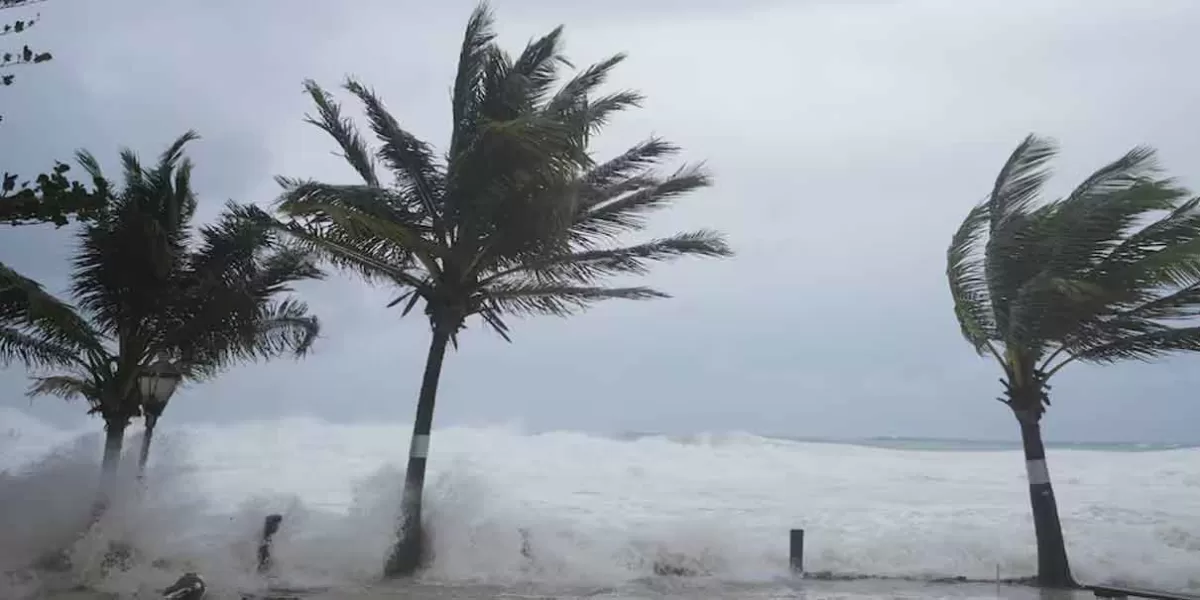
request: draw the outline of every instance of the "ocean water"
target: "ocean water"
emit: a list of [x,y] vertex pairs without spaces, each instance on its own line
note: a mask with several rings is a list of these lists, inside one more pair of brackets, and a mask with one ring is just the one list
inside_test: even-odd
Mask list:
[[[0,598],[25,598],[78,585],[127,597],[148,597],[188,568],[204,573],[217,599],[270,585],[321,590],[326,598],[424,597],[429,598],[553,597],[650,598],[1035,598],[1033,590],[985,582],[1032,575],[1035,569],[1032,527],[1020,451],[1011,447],[921,440],[872,440],[858,444],[787,440],[740,434],[605,437],[573,432],[526,433],[512,428],[447,428],[434,431],[425,496],[433,561],[416,583],[379,586],[382,558],[391,539],[410,431],[407,424],[336,425],[306,418],[219,426],[159,426],[148,480],[138,487],[131,472],[141,432],[131,428],[117,506],[87,537],[76,538],[95,488],[101,443],[98,424],[87,432],[58,430],[16,411],[0,409],[0,560]],[[1049,457],[1076,576],[1087,583],[1109,582],[1181,590],[1200,591],[1200,448],[1106,447],[1052,449]],[[806,571],[887,578],[856,581],[798,581],[787,573],[787,542],[789,528],[806,529]],[[268,581],[253,574],[256,539],[265,515],[274,512],[285,516],[273,550],[277,568]],[[24,569],[35,557],[70,546],[71,569],[63,574]],[[111,539],[128,543],[136,550],[124,569],[104,569],[101,558]],[[656,576],[655,562],[683,566],[700,575],[686,578]],[[941,578],[961,576],[986,583],[951,585],[932,583]]]

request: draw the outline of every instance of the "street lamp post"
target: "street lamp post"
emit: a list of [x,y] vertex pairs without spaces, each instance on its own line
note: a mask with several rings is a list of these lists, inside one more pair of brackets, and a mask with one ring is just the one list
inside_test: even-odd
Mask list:
[[171,397],[182,378],[182,373],[167,359],[161,359],[143,368],[138,377],[138,384],[145,421],[145,430],[139,458],[138,473],[139,480],[144,477],[153,432],[158,418],[165,409]]

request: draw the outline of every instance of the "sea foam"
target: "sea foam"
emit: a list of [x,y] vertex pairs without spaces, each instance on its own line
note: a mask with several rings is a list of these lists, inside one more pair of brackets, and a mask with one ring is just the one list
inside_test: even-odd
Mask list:
[[[1035,570],[1034,543],[1020,451],[917,451],[842,444],[786,441],[739,433],[619,439],[573,432],[527,433],[512,427],[438,429],[432,437],[425,515],[433,556],[425,581],[498,585],[534,584],[612,586],[654,575],[654,563],[680,564],[705,577],[727,582],[768,582],[787,575],[787,530],[800,527],[807,531],[806,570],[843,574],[928,578],[962,576],[984,580],[1030,576]],[[10,411],[1,416],[0,429],[11,431],[0,448],[0,530],[0,569],[12,571],[56,547],[72,547],[72,582],[126,593],[167,584],[184,568],[196,569],[231,590],[264,585],[254,572],[256,538],[265,515],[279,512],[285,519],[275,542],[276,584],[353,586],[377,579],[393,532],[410,429],[407,424],[337,425],[303,417],[219,426],[162,424],[156,434],[153,461],[143,489],[131,473],[141,432],[131,427],[117,506],[85,538],[75,539],[96,487],[100,434],[62,431]],[[1150,452],[1052,451],[1049,460],[1077,578],[1090,582],[1112,581],[1181,589],[1200,589],[1200,504],[1200,449]],[[102,568],[110,540],[125,541],[135,549],[126,570]],[[8,585],[25,589],[43,583],[13,576]]]

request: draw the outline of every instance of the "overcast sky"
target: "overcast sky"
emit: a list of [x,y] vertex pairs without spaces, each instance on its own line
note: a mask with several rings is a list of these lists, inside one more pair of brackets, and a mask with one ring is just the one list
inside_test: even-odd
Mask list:
[[[1189,185],[1200,187],[1199,87],[1193,58],[1200,55],[1200,3],[1191,1],[682,0],[582,2],[503,0],[494,3],[502,42],[516,54],[529,38],[565,23],[568,55],[579,65],[627,51],[612,86],[639,89],[649,97],[644,108],[620,117],[596,145],[610,155],[654,133],[683,145],[685,160],[706,160],[717,183],[656,217],[654,233],[711,226],[727,233],[739,255],[727,261],[696,260],[660,266],[646,279],[675,297],[658,302],[610,304],[571,320],[543,318],[515,322],[513,345],[473,323],[446,364],[435,425],[517,423],[531,429],[687,432],[733,430],[809,436],[926,436],[1012,439],[1017,435],[1012,416],[997,402],[999,372],[961,340],[944,279],[944,248],[962,216],[982,197],[1009,152],[1029,131],[1057,138],[1063,147],[1052,192],[1057,193],[1138,143],[1155,145],[1165,167]],[[53,51],[53,62],[19,70],[17,84],[0,92],[0,166],[30,174],[84,146],[116,174],[116,151],[125,145],[150,158],[190,127],[204,138],[191,146],[203,218],[211,218],[227,199],[265,203],[274,199],[276,174],[350,182],[354,174],[332,154],[332,141],[301,119],[310,108],[300,83],[310,77],[332,89],[351,73],[373,87],[407,128],[444,150],[449,128],[450,86],[470,0],[241,1],[55,0],[38,5],[44,19],[27,35],[0,40]],[[411,421],[428,337],[426,320],[384,308],[389,294],[343,276],[300,290],[324,322],[325,334],[309,359],[244,366],[177,394],[166,417],[174,421],[224,421],[304,414],[337,421]],[[1184,357],[1156,364],[1068,368],[1057,379],[1046,427],[1050,439],[1200,441],[1200,357]],[[61,292],[74,239],[69,229],[0,227],[0,259]],[[0,402],[64,424],[83,420],[84,408],[54,399],[24,399],[25,372],[16,368],[0,373]],[[15,19],[31,8],[0,12]]]

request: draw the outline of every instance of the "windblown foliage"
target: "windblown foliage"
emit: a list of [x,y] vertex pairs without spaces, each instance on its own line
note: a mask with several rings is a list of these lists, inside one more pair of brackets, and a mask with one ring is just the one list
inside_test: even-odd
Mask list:
[[65,374],[38,378],[30,394],[54,394],[67,397],[82,396],[108,420],[128,420],[141,409],[135,393],[136,377],[144,366],[157,359],[171,359],[190,380],[211,376],[239,361],[307,352],[318,332],[318,322],[299,301],[286,296],[293,282],[322,276],[303,250],[280,243],[272,229],[263,225],[264,214],[256,208],[229,204],[219,220],[194,232],[191,223],[198,203],[190,187],[192,163],[182,155],[186,144],[197,137],[191,131],[175,141],[152,167],[144,167],[132,151],[122,151],[123,185],[119,188],[105,179],[94,156],[80,152],[79,163],[97,183],[107,201],[100,217],[84,226],[74,262],[71,291],[79,312],[10,271],[0,271],[0,314],[6,333],[3,358],[66,368]]
[[953,239],[947,254],[950,289],[964,337],[980,352],[996,357],[1012,381],[1038,376],[1043,381],[1072,361],[1104,363],[1127,359],[1151,360],[1172,352],[1200,350],[1200,277],[1200,198],[1189,198],[1187,191],[1159,174],[1152,149],[1138,147],[1092,174],[1064,198],[1038,204],[1037,200],[1056,149],[1050,141],[1030,136],[1015,150],[1000,173],[989,197],[971,210]]
[[50,223],[60,227],[68,224],[73,216],[76,221],[83,222],[99,217],[105,205],[105,191],[89,189],[79,182],[68,179],[66,175],[70,165],[58,162],[49,173],[39,174],[32,183],[28,181],[18,182],[19,176],[5,172],[0,187],[0,224],[17,225],[27,225]]
[[[628,90],[597,96],[597,91],[624,56],[618,55],[584,69],[560,84],[562,67],[570,65],[560,53],[561,27],[530,43],[515,60],[494,44],[491,14],[482,5],[469,20],[451,100],[454,129],[444,158],[401,126],[369,88],[352,79],[344,87],[363,104],[379,146],[372,151],[330,94],[313,82],[305,83],[318,111],[307,120],[331,135],[362,182],[354,185],[279,178],[284,190],[278,207],[290,220],[281,227],[295,239],[321,253],[333,264],[355,270],[370,280],[398,286],[405,314],[422,300],[430,317],[457,332],[467,316],[476,314],[507,339],[506,315],[568,315],[604,299],[655,299],[666,294],[644,286],[610,286],[603,283],[610,276],[643,274],[649,263],[688,255],[727,256],[731,252],[719,235],[706,229],[622,247],[612,245],[621,236],[645,227],[645,217],[688,192],[710,185],[709,175],[696,165],[663,174],[653,168],[678,151],[674,145],[654,137],[607,161],[596,163],[587,151],[590,140],[617,112],[640,104],[642,96]],[[388,168],[394,184],[385,186],[376,163]]]
[[[86,221],[104,204],[102,196],[91,192],[78,182],[68,180],[65,175],[70,166],[60,162],[50,171],[25,180],[16,174],[5,172],[0,180],[0,223],[18,225],[50,222],[60,226],[67,224],[71,216]],[[11,70],[17,66],[42,64],[52,59],[50,52],[36,52],[26,44],[18,51],[0,51],[0,87],[12,86],[17,75]],[[0,38],[27,32],[40,21],[40,13],[30,18],[24,15],[0,26]],[[0,0],[0,10],[26,7],[46,0]]]
[[[10,72],[12,67],[39,64],[52,60],[53,56],[50,52],[33,50],[28,44],[23,44],[20,50],[6,51],[0,52],[0,86],[6,87],[12,85],[16,75]],[[40,21],[40,14],[36,14],[31,18],[20,17],[11,22],[7,22],[0,26],[0,37],[22,34],[30,29]],[[0,10],[23,7],[43,2],[46,0],[0,0]]]

